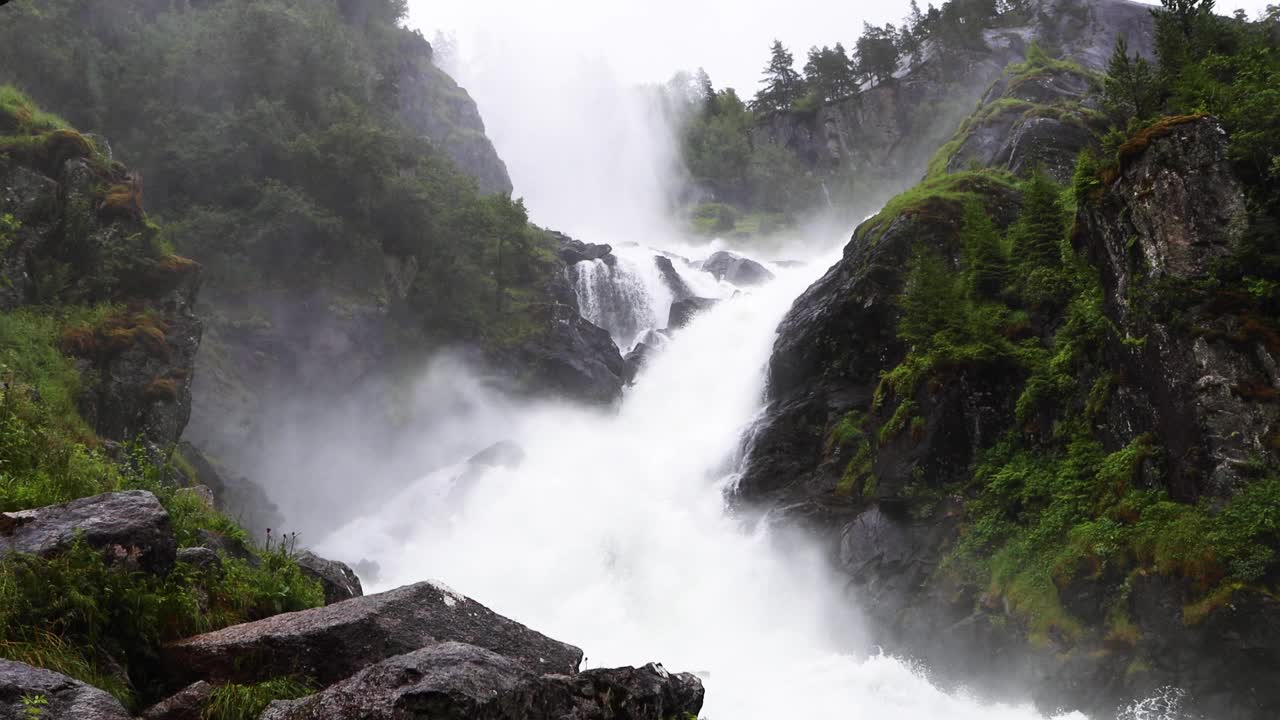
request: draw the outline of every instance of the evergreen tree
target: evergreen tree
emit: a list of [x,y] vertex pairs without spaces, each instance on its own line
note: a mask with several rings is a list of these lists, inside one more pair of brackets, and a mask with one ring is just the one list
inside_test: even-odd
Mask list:
[[805,69],[805,81],[811,92],[815,92],[823,102],[831,102],[856,93],[857,88],[849,58],[842,44],[837,43],[834,49],[824,46],[820,51],[817,47],[810,49]]
[[857,66],[861,73],[879,83],[891,78],[897,67],[899,54],[896,29],[890,24],[882,28],[873,26],[864,22],[864,32],[857,42],[856,48]]
[[1132,119],[1146,120],[1156,109],[1156,78],[1148,62],[1139,56],[1129,57],[1126,35],[1119,35],[1107,69],[1104,104],[1123,128]]
[[769,112],[788,109],[805,94],[803,78],[794,70],[794,58],[791,52],[786,49],[780,41],[775,40],[772,46],[770,64],[764,69],[764,76],[760,83],[766,86],[758,92],[752,108],[761,112]]
[[1066,232],[1066,217],[1056,184],[1043,172],[1037,171],[1024,186],[1022,196],[1022,207],[1019,217],[1012,230],[1014,259],[1026,269],[1060,266],[1061,262],[1060,243]]
[[946,259],[932,248],[920,250],[908,261],[907,278],[899,303],[902,313],[898,331],[899,337],[917,350],[925,352],[934,345],[938,335],[943,334],[943,343],[954,337],[963,321],[960,309],[965,307],[964,289]]
[[993,299],[999,296],[1008,279],[1007,260],[998,231],[982,204],[972,198],[965,204],[962,222],[961,241],[964,274],[968,291],[971,297]]
[[704,112],[709,115],[716,115],[717,107],[717,96],[711,78],[704,68],[699,67],[695,75],[695,83],[700,93]]

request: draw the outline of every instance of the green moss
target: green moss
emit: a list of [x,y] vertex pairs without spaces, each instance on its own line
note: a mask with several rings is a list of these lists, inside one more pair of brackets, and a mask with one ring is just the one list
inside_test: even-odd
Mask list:
[[988,169],[984,170],[955,173],[928,178],[923,183],[891,199],[879,213],[858,227],[857,239],[868,242],[876,242],[891,223],[901,217],[911,217],[959,219],[966,201],[975,199],[985,204],[1002,191],[1016,189],[1016,178],[1001,170]]

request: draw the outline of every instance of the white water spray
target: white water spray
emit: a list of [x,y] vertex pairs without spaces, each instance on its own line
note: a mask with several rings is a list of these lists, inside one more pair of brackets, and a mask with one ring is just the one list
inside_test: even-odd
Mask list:
[[858,619],[826,573],[817,550],[779,540],[769,528],[733,515],[722,492],[734,480],[741,436],[761,409],[764,373],[777,325],[791,301],[813,278],[817,266],[783,271],[772,284],[728,299],[681,331],[652,359],[616,414],[552,404],[528,408],[510,417],[511,437],[527,454],[516,469],[492,468],[460,481],[463,465],[434,472],[377,513],[338,530],[322,550],[339,556],[375,558],[383,570],[375,591],[434,577],[532,627],[585,648],[590,667],[663,662],[671,669],[703,672],[708,692],[705,717],[739,720],[787,717],[1017,719],[1038,717],[1030,709],[988,706],[940,692],[898,660],[864,652]]

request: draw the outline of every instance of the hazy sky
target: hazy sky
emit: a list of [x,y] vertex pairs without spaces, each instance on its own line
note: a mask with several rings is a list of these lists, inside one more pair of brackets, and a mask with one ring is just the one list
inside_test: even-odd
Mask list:
[[[523,47],[536,37],[541,42],[559,45],[558,53],[570,48],[592,64],[605,62],[622,81],[647,82],[666,80],[675,70],[706,67],[718,87],[728,85],[754,92],[772,40],[778,37],[797,55],[798,65],[809,46],[841,42],[850,47],[861,32],[862,21],[898,23],[907,13],[909,0],[858,2],[847,0],[564,0],[411,0],[410,26],[421,28],[429,39],[439,29],[455,31],[464,57],[484,56],[486,49],[518,36]],[[1253,15],[1266,6],[1268,0],[1218,0],[1223,12],[1228,8],[1243,7]]]

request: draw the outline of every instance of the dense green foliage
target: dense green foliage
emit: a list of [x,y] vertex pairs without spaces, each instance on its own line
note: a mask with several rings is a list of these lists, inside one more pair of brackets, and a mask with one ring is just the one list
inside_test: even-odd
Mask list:
[[[882,418],[881,443],[896,436],[904,413],[917,413],[923,388],[942,386],[953,373],[1001,373],[1022,379],[1011,430],[981,452],[965,487],[946,489],[966,496],[966,521],[943,570],[979,588],[989,600],[999,596],[1026,622],[1032,641],[1075,639],[1085,626],[1062,607],[1060,590],[1081,579],[1103,580],[1118,589],[1108,597],[1106,642],[1131,647],[1138,633],[1127,616],[1124,578],[1148,571],[1183,578],[1196,595],[1182,615],[1187,624],[1198,623],[1241,587],[1272,588],[1280,566],[1280,469],[1262,457],[1243,471],[1250,482],[1226,500],[1173,498],[1162,482],[1168,467],[1158,436],[1145,435],[1110,453],[1097,430],[1116,387],[1123,383],[1100,355],[1107,343],[1140,348],[1142,339],[1123,337],[1103,312],[1103,294],[1097,271],[1071,248],[1068,219],[1078,204],[1092,203],[1118,173],[1116,166],[1143,150],[1151,139],[1203,114],[1217,114],[1230,131],[1230,157],[1249,197],[1250,226],[1238,248],[1204,280],[1131,290],[1135,311],[1193,330],[1203,313],[1239,312],[1253,338],[1275,338],[1274,319],[1280,312],[1280,232],[1278,195],[1280,40],[1273,18],[1257,23],[1214,16],[1209,2],[1168,0],[1157,16],[1159,64],[1154,67],[1135,56],[1119,41],[1102,88],[1113,129],[1100,157],[1091,150],[1081,155],[1073,186],[1064,192],[1039,173],[1022,184],[1019,217],[1003,232],[995,227],[978,197],[966,197],[974,174],[931,172],[928,182],[892,202],[883,214],[862,226],[860,239],[872,242],[891,220],[932,206],[961,216],[958,246],[948,253],[923,249],[910,261],[898,334],[910,350],[902,362],[885,374],[873,409]],[[1044,58],[1031,58],[1023,73],[1046,67]],[[859,436],[847,429],[840,434],[855,443]]]
[[0,32],[0,81],[12,81],[46,106],[62,112],[77,126],[111,138],[115,155],[146,177],[148,209],[163,220],[174,246],[206,265],[206,287],[235,295],[325,287],[337,296],[362,296],[383,285],[384,256],[415,260],[419,269],[409,294],[407,318],[429,335],[451,338],[509,336],[525,301],[542,290],[549,237],[529,226],[523,205],[504,196],[483,196],[426,137],[409,126],[406,108],[423,92],[442,94],[431,101],[446,107],[457,87],[430,63],[430,46],[418,35],[396,25],[405,3],[382,0],[347,4],[321,0],[226,0],[200,4],[148,2],[86,7],[76,0],[20,1],[7,6]]
[[[80,299],[119,293],[130,268],[138,263],[173,259],[154,240],[160,229],[147,223],[137,242],[120,244],[120,263],[102,262],[80,274],[63,273],[68,288],[88,288],[88,292],[41,293],[41,304],[0,313],[0,512],[23,510],[118,490],[145,489],[156,495],[168,513],[179,547],[206,545],[211,537],[243,551],[222,557],[219,568],[199,569],[180,563],[164,576],[140,571],[131,557],[95,550],[81,542],[58,556],[42,559],[14,554],[0,559],[0,656],[55,670],[106,689],[127,704],[156,699],[162,674],[158,652],[162,642],[221,627],[324,603],[320,584],[305,577],[291,555],[292,548],[254,549],[243,531],[194,492],[175,487],[176,471],[143,446],[108,449],[79,414],[78,401],[89,380],[64,350],[101,332],[103,339],[163,336],[147,312],[110,303],[86,304]],[[0,156],[41,167],[41,157],[14,150],[17,140],[51,132],[82,138],[62,120],[39,110],[20,92],[0,86]],[[110,175],[109,161],[88,143],[83,156]],[[8,214],[0,216],[0,241],[19,229],[16,220]],[[74,248],[76,229],[68,219],[68,243]]]

